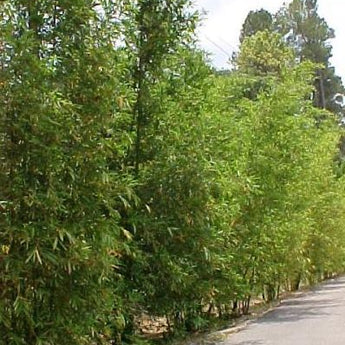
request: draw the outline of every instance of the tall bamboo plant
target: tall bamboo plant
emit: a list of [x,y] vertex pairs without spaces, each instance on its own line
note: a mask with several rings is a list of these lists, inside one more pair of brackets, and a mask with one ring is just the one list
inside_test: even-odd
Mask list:
[[111,139],[108,134],[123,118],[117,101],[124,91],[118,81],[115,51],[113,42],[115,31],[108,33],[113,24],[106,19],[107,9],[88,0],[68,1],[61,0],[37,2],[19,0],[2,2],[1,11],[1,117],[0,121],[1,143],[1,182],[0,283],[1,288],[0,321],[1,344],[80,344],[97,334],[96,325],[102,318],[103,310],[111,310],[111,291],[108,285],[115,259],[111,254],[118,251],[120,229],[118,224],[117,199],[129,188],[125,178],[109,167],[111,161],[120,165],[126,143],[121,137]]

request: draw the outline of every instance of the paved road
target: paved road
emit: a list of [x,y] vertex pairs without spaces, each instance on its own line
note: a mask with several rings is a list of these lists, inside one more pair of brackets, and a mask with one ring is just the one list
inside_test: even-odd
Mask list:
[[307,293],[301,296],[286,300],[277,308],[253,323],[249,323],[247,327],[239,332],[228,336],[224,343],[226,345],[345,345],[345,276],[322,284],[318,287]]

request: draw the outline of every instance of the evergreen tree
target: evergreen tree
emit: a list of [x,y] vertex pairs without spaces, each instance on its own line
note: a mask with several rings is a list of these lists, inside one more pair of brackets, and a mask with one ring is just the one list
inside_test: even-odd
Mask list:
[[240,37],[240,43],[242,43],[245,38],[256,34],[257,32],[266,30],[271,31],[273,28],[273,19],[271,14],[267,11],[263,9],[256,11],[250,11],[247,16],[242,26]]
[[325,108],[331,111],[338,112],[342,111],[342,107],[335,101],[334,96],[345,91],[340,79],[335,74],[334,68],[330,66],[331,51],[332,49],[329,40],[334,38],[334,30],[330,28],[324,18],[321,18],[318,13],[317,0],[294,0],[288,5],[282,8],[275,16],[275,26],[276,30],[286,37],[289,44],[295,49],[299,61],[309,60],[320,65],[316,72],[314,104],[320,108]]

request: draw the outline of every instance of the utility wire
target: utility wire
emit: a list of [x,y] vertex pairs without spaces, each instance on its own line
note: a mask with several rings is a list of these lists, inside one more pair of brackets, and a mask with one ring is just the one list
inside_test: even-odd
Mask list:
[[207,36],[205,35],[204,37],[219,50],[225,54],[229,59],[231,59],[231,55],[229,54],[227,50],[226,50],[221,46],[215,42]]
[[233,52],[237,50],[234,46],[227,41],[223,39],[223,38],[219,36],[218,39],[219,37],[219,41],[220,40],[230,48]]

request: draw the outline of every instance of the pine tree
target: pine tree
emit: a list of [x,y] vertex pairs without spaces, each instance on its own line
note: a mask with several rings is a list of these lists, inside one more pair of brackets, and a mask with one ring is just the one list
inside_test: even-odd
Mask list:
[[337,113],[342,112],[341,106],[335,102],[334,96],[345,91],[340,79],[335,75],[335,71],[330,65],[331,52],[332,48],[329,41],[335,35],[334,30],[330,28],[324,18],[321,18],[318,13],[318,9],[317,0],[295,0],[284,7],[275,15],[274,25],[276,30],[286,37],[287,41],[295,50],[299,61],[308,60],[321,65],[316,71],[314,105]]
[[271,31],[273,28],[273,19],[271,13],[263,9],[256,11],[250,11],[247,16],[242,26],[240,37],[240,43],[242,43],[245,38],[256,34],[257,32],[266,30]]

